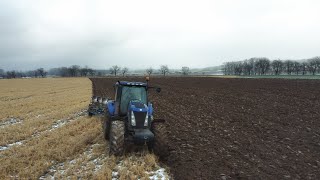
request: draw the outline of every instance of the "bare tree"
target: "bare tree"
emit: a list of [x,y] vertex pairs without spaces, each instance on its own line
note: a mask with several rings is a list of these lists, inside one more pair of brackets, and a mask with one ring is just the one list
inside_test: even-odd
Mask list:
[[248,60],[244,60],[243,65],[243,71],[244,75],[252,75],[254,66],[254,59],[252,58]]
[[110,73],[115,75],[116,77],[117,73],[122,69],[118,66],[116,64],[114,67],[113,65],[110,69]]
[[230,75],[231,73],[230,63],[231,64],[230,62],[225,62],[227,63],[224,63],[223,67],[222,71],[223,69],[224,75]]
[[72,65],[72,66],[68,68],[69,74],[69,76],[75,77],[78,76],[78,75],[80,71],[80,66],[76,65]]
[[87,76],[89,72],[89,67],[87,66],[83,67],[85,68],[80,68],[80,75],[83,76]]
[[6,72],[2,69],[0,69],[0,77],[4,77],[5,73]]
[[318,57],[311,58],[316,62],[317,68],[317,72],[320,73],[320,56],[316,56]]
[[182,66],[182,73],[183,75],[187,75],[191,72],[190,71],[189,67],[184,66],[183,68]]
[[242,75],[243,69],[243,62],[241,61],[237,61],[239,62],[234,62],[234,66],[233,64],[234,70],[234,74],[237,75]]
[[284,67],[287,74],[290,75],[291,75],[291,74],[294,70],[294,69],[293,65],[294,67],[293,61],[289,60],[286,60],[284,63]]
[[241,75],[243,71],[243,65],[242,61],[237,61],[239,62],[228,62],[225,64],[224,73],[226,75]]
[[315,75],[316,72],[318,67],[318,58],[316,57],[314,58],[312,58],[308,60],[308,68],[309,72],[313,75]]
[[161,75],[162,73],[165,77],[166,73],[170,72],[169,71],[169,69],[167,65],[161,65],[160,69]]
[[253,75],[256,73],[254,71],[255,67],[255,63],[256,63],[254,58],[250,58],[248,62],[251,67],[250,70],[251,68],[251,73],[248,75]]
[[88,73],[90,76],[94,76],[95,74],[95,70],[94,70],[90,68],[88,68]]
[[8,71],[7,74],[7,78],[11,79],[12,78],[16,78],[16,71]]
[[293,63],[293,70],[296,74],[297,76],[301,70],[301,64],[299,62],[295,61]]
[[224,63],[221,70],[222,70],[224,75],[227,75],[227,63]]
[[146,68],[146,72],[148,75],[149,77],[153,72],[153,68],[151,67],[147,69]]
[[127,67],[123,67],[125,68],[122,68],[121,72],[124,77],[125,75],[129,70]]
[[282,71],[283,67],[283,62],[280,60],[274,60],[274,62],[273,60],[271,64],[272,70],[273,71],[275,75],[280,75]]
[[300,67],[302,74],[303,75],[307,74],[308,68],[308,63],[306,62],[302,62],[300,66]]
[[257,58],[256,66],[257,70],[260,75],[264,75],[269,71],[270,67],[270,60],[266,58]]
[[46,77],[47,73],[44,69],[45,68],[40,68],[36,70],[36,73],[43,78]]

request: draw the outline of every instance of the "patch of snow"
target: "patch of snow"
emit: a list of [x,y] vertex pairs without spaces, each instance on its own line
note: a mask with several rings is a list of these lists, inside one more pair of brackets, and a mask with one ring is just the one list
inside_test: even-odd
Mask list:
[[17,141],[17,142],[5,145],[6,146],[0,146],[0,151],[6,150],[13,146],[22,145],[24,141]]
[[3,122],[1,123],[0,124],[0,128],[4,128],[10,125],[12,125],[22,123],[23,120],[17,118],[11,117],[7,119]]
[[[165,168],[159,167],[158,165],[158,169],[155,171],[149,171],[151,172],[146,171],[146,172],[149,176],[149,179],[152,180],[165,180],[170,179],[170,177],[166,171]],[[119,178],[119,172],[117,172],[124,168],[123,163],[122,161],[119,161],[115,169],[113,170],[112,175],[112,180],[118,180]]]
[[97,158],[92,161],[95,165],[94,172],[96,172],[102,168],[103,164],[102,161],[103,163],[104,158],[98,158],[100,157]]
[[[51,180],[55,179],[54,177],[54,173],[56,173],[60,167],[61,170],[64,166],[64,163],[58,163],[58,164],[51,166],[47,174],[44,175],[39,178],[40,180],[49,179],[53,179]],[[61,174],[62,174],[66,171],[62,170],[58,172],[60,173]]]
[[[91,159],[93,155],[93,147],[100,144],[92,144],[87,150],[82,153],[82,155],[76,158],[62,163],[56,164],[50,167],[47,173],[40,177],[40,179],[56,179],[54,178],[58,176],[56,175],[62,175],[67,171],[67,167],[69,167],[73,165],[74,167],[78,162],[82,163],[81,165],[81,166],[76,170],[80,172],[84,172],[88,171],[90,164],[94,164],[94,168],[93,171],[96,172],[101,169],[101,168],[106,157],[104,154],[102,154],[98,157],[93,159]],[[90,161],[87,161],[84,165],[83,163],[83,159],[87,159]]]
[[76,162],[76,159],[72,160],[68,163],[72,164],[76,164],[77,160]]
[[60,127],[64,125],[68,122],[69,122],[69,121],[65,119],[60,119],[62,120],[59,120],[53,123],[53,124],[49,130],[47,131],[51,131]]
[[8,147],[6,146],[0,146],[0,151],[2,151],[8,149]]
[[47,131],[51,131],[55,129],[59,128],[66,124],[75,120],[77,120],[77,118],[82,116],[86,115],[87,111],[88,110],[82,110],[82,111],[75,113],[74,116],[66,119],[62,119],[55,122],[53,124],[49,130]]
[[163,168],[158,169],[157,171],[147,172],[149,175],[154,174],[151,176],[149,176],[150,180],[165,180],[168,175],[165,169]]
[[[71,118],[59,120],[53,123],[50,128],[44,131],[40,132],[34,132],[30,138],[10,144],[4,145],[5,146],[0,146],[0,151],[3,151],[8,149],[12,147],[13,146],[17,145],[21,145],[26,141],[28,141],[32,139],[33,138],[38,137],[43,134],[49,132],[50,132],[54,130],[63,126],[68,123],[76,120],[80,117],[86,114],[87,110],[82,110],[82,111],[75,113],[74,116],[70,117]],[[15,123],[20,123],[23,121],[21,120]],[[5,123],[3,123],[1,124],[0,123],[0,127],[4,127],[1,125]],[[12,125],[12,122],[11,124],[9,123],[8,125]],[[40,116],[39,114],[38,116]],[[15,121],[11,121],[13,122]]]
[[117,180],[119,175],[119,173],[114,171],[112,173],[112,180]]

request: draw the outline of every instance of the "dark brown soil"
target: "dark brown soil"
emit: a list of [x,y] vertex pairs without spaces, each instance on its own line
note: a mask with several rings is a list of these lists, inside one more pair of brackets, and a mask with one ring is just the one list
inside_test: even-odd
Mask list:
[[[168,131],[171,150],[171,155],[165,163],[170,167],[175,179],[223,179],[227,178],[262,179],[320,179],[320,81],[316,80],[253,79],[232,79],[196,77],[180,78],[173,77],[169,78],[157,78],[151,79],[151,84],[161,86],[162,90],[158,95],[155,91],[150,92],[150,99],[153,103],[155,108],[155,118],[165,118]],[[117,79],[112,78],[106,79],[92,79],[93,85],[93,94],[98,95],[105,95],[113,98],[113,85]],[[141,79],[125,79],[129,80],[143,80]]]

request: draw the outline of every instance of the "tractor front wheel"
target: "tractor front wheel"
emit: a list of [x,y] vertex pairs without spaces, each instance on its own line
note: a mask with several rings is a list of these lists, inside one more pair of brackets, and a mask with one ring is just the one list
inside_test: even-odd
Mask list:
[[109,144],[109,149],[110,154],[118,156],[118,155],[122,155],[124,151],[124,138],[125,126],[123,121],[112,121],[111,124]]
[[168,137],[167,134],[165,125],[162,123],[154,123],[156,124],[152,124],[152,130],[154,134],[155,138],[153,143],[151,144],[149,144],[149,149],[152,149],[155,154],[161,159],[166,159],[169,155]]

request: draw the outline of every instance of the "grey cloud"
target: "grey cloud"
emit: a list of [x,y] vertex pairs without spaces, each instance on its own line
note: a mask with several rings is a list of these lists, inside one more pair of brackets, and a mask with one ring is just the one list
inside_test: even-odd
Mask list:
[[[143,3],[130,3],[131,7],[125,7],[120,4],[105,3],[108,9],[101,8],[101,2],[89,1],[77,12],[68,13],[69,8],[75,8],[84,1],[77,1],[69,7],[64,7],[65,1],[25,0],[21,1],[4,0],[0,1],[0,68],[26,70],[41,67],[47,68],[77,64],[90,66],[94,68],[107,68],[115,64],[132,68],[147,68],[151,66],[156,68],[163,63],[175,68],[183,66],[198,67],[221,65],[224,61],[239,60],[256,56],[265,56],[271,58],[291,58],[296,59],[317,56],[320,51],[320,27],[317,23],[320,19],[320,14],[314,11],[314,7],[320,4],[315,1],[304,3],[295,0],[290,3],[279,2],[275,0],[260,2],[246,0],[240,3],[236,2],[233,7],[227,2],[214,1],[186,3],[186,8],[183,3],[172,2],[168,12],[164,1],[159,10],[155,8],[145,7]],[[59,14],[59,5],[57,11],[47,15],[51,9],[50,4],[59,3],[65,14]],[[104,15],[105,11],[113,11]],[[311,7],[308,3],[315,4]],[[89,4],[90,8],[86,9]]]

